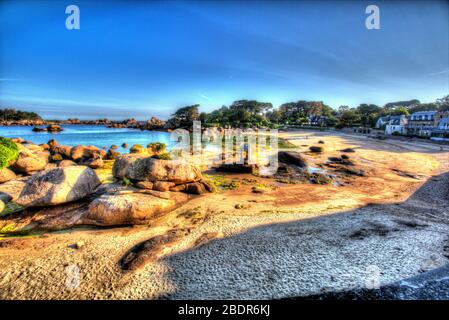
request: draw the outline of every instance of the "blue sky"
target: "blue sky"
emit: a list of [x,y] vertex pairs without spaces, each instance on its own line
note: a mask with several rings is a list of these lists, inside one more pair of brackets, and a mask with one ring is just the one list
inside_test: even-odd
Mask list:
[[[387,102],[416,98],[424,102],[430,102],[449,93],[449,1],[369,1],[285,2],[255,1],[180,2],[130,1],[0,1],[0,105],[35,111],[47,118],[65,118],[69,117],[122,119],[133,116],[140,119],[156,116],[166,118],[180,106],[198,103],[202,111],[209,111],[243,98],[271,102],[275,107],[285,102],[300,100],[320,100],[335,108],[343,104],[353,106],[366,102],[382,105]],[[65,7],[70,4],[78,4],[81,14],[80,30],[66,30],[65,25]],[[380,7],[381,30],[365,29],[365,7],[374,3]]]

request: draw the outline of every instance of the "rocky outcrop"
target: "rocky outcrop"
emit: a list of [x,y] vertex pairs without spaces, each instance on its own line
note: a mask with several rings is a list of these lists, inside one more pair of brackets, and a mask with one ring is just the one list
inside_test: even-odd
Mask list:
[[46,132],[47,130],[46,128],[36,127],[35,127],[31,130],[34,132]]
[[107,226],[133,224],[143,224],[164,214],[176,208],[188,200],[188,196],[181,193],[172,193],[169,199],[165,199],[150,194],[138,193],[133,193],[129,194],[109,195],[103,195],[93,201],[89,206],[88,213],[85,218],[85,222],[98,225]]
[[16,174],[14,172],[7,168],[2,168],[4,169],[0,169],[0,183],[3,183],[12,180],[16,178]]
[[159,130],[164,128],[166,122],[155,117],[152,117],[149,121],[148,119],[146,126],[148,130]]
[[128,179],[134,183],[137,188],[162,192],[172,191],[175,192],[183,192],[191,194],[202,194],[206,192],[213,192],[214,187],[203,180],[200,170],[195,166],[177,161],[156,159],[142,154],[130,154],[122,156],[115,161],[113,168],[113,176],[119,180]]
[[51,132],[59,132],[63,131],[63,128],[58,125],[54,124],[51,124],[47,126],[46,131]]
[[59,132],[63,131],[63,128],[58,125],[54,124],[51,124],[44,128],[39,127],[35,127],[31,130],[34,132]]
[[52,148],[52,152],[56,153],[57,154],[61,154],[64,158],[69,159],[71,156],[71,151],[72,147],[63,145],[57,145]]
[[116,160],[113,167],[113,176],[119,179],[127,178],[132,180],[145,181],[166,181],[173,182],[176,184],[180,184],[198,181],[202,179],[201,171],[195,166],[177,161],[156,159],[139,155],[131,155],[125,155]]
[[29,178],[20,195],[16,201],[16,203],[24,207],[47,206],[60,204],[80,199],[92,193],[96,187],[100,184],[100,180],[92,169],[82,166],[67,166],[69,167],[57,168],[36,174]]

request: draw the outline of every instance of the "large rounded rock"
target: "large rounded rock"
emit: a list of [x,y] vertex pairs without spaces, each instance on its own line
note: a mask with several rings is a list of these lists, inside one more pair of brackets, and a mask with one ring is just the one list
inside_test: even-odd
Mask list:
[[42,146],[30,143],[28,143],[22,146],[26,147],[29,150],[35,153],[41,152],[46,150],[42,147]]
[[77,200],[82,198],[93,192],[96,187],[100,184],[100,180],[92,169],[82,166],[67,166],[69,167],[57,168],[36,174],[27,180],[26,184],[22,192],[15,202],[25,207],[29,207],[55,205]]
[[193,182],[201,180],[202,176],[200,171],[196,166],[178,161],[155,159],[150,157],[146,157],[142,155],[129,154],[121,157],[116,160],[113,167],[113,176],[120,179],[126,178],[141,181],[166,181],[173,182],[177,184]]
[[84,146],[78,145],[80,146],[76,146],[71,149],[71,158],[76,161],[77,160],[84,158],[99,158],[97,157],[104,158],[106,155],[106,151],[98,148],[94,146]]
[[44,169],[48,162],[49,152],[45,151],[35,153],[25,147],[21,147],[19,151],[19,156],[15,163],[11,167],[12,170],[19,173],[24,173],[29,174]]
[[63,155],[66,158],[70,158],[71,156],[71,149],[73,149],[69,146],[61,145],[57,145],[51,150],[55,153]]
[[60,167],[76,166],[78,165],[74,162],[70,160],[63,160],[59,162],[57,166]]
[[14,172],[7,168],[2,168],[4,169],[0,169],[0,183],[3,183],[12,180],[16,178],[16,176]]
[[188,196],[181,193],[172,193],[168,199],[166,199],[149,194],[139,193],[133,193],[129,194],[109,195],[103,195],[91,202],[88,213],[84,219],[84,224],[93,224],[105,226],[135,224],[143,224],[162,215],[163,214],[175,209],[188,200]]
[[80,161],[79,164],[87,166],[93,169],[97,169],[105,167],[104,166],[104,161],[100,158],[91,158],[89,159],[85,159]]

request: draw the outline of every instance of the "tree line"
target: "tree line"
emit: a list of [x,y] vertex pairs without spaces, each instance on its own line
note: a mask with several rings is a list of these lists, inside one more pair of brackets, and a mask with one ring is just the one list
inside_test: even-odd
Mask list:
[[209,113],[200,112],[198,104],[188,106],[178,109],[167,122],[167,128],[190,128],[193,121],[201,121],[204,126],[257,127],[277,128],[286,125],[295,125],[334,126],[338,128],[359,126],[374,127],[378,118],[384,116],[403,115],[407,116],[417,111],[449,111],[449,94],[431,103],[422,103],[416,99],[405,101],[390,102],[381,107],[374,104],[361,104],[356,107],[351,107],[344,105],[335,110],[321,101],[301,101],[285,103],[275,109],[270,102],[260,102],[256,100],[239,100],[234,102],[229,106],[223,106]]
[[30,120],[42,120],[42,119],[38,114],[34,112],[22,111],[11,108],[8,108],[4,109],[0,109],[0,120],[3,121],[11,121]]
[[[359,126],[374,127],[379,117],[393,115],[403,115],[407,116],[418,111],[449,111],[449,94],[431,103],[422,103],[416,99],[404,101],[390,102],[381,107],[374,104],[361,104],[356,107],[351,107],[344,105],[334,109],[320,101],[307,101],[303,100],[285,103],[274,109],[272,103],[253,100],[238,100],[228,106],[224,105],[210,113],[200,112],[200,105],[198,104],[183,107],[177,110],[168,120],[165,126],[167,128],[190,128],[193,121],[201,121],[204,127],[218,126],[223,127],[229,126],[246,128],[257,127],[279,128],[286,125],[299,126],[334,126],[338,128]],[[12,108],[0,109],[0,121],[39,120],[43,120],[37,113],[17,110]]]

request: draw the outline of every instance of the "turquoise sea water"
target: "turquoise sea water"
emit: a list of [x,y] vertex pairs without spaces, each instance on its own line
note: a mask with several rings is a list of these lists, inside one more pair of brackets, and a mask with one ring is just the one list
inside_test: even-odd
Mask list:
[[79,145],[93,145],[100,148],[104,147],[109,148],[113,143],[119,147],[117,151],[122,152],[129,152],[129,149],[125,149],[121,147],[122,143],[127,143],[130,147],[134,144],[139,144],[145,147],[148,143],[155,142],[163,142],[170,148],[174,143],[170,141],[170,134],[166,132],[154,131],[143,131],[134,129],[120,128],[110,128],[100,125],[62,125],[63,131],[59,133],[35,132],[32,131],[33,126],[0,126],[0,136],[9,138],[18,137],[31,141],[36,144],[46,143],[52,139],[56,139],[59,144],[72,146]]

